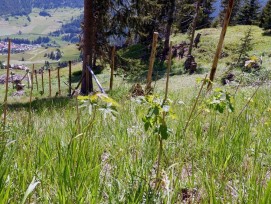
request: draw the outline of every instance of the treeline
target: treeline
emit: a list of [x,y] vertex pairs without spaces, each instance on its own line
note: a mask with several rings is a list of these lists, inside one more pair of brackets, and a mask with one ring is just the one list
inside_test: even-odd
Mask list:
[[59,1],[53,0],[32,0],[34,1],[26,0],[1,0],[0,7],[1,14],[0,15],[27,15],[31,12],[34,7],[45,9],[49,9],[62,7],[66,7],[79,8],[83,7],[83,0],[57,0]]
[[49,34],[50,36],[59,37],[57,36],[62,36],[62,40],[65,41],[73,43],[78,43],[79,41],[79,35],[82,29],[81,30],[81,25],[83,18],[83,16],[78,17],[80,18],[71,19],[71,22],[66,24],[62,25],[62,27],[58,30]]
[[74,7],[78,8],[83,7],[84,0],[57,0],[59,1],[53,0],[34,0],[33,3],[33,7],[48,9],[60,7]]
[[[35,40],[32,40],[32,41],[28,39],[20,38],[15,38],[11,39],[13,43],[18,44],[28,44],[26,45],[35,44],[39,44],[48,43],[50,42],[50,38],[48,37],[39,37]],[[0,39],[0,41],[4,41],[6,42],[11,38],[7,38],[3,39]]]
[[1,0],[0,7],[1,14],[0,15],[26,15],[30,13],[31,13],[32,9],[32,5],[31,1],[27,0]]

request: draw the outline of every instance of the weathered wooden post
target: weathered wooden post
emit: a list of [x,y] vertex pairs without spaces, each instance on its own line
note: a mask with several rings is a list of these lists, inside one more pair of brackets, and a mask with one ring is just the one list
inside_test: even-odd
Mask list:
[[39,90],[39,88],[37,76],[37,70],[34,70],[35,76],[36,86],[38,92]]
[[61,89],[60,78],[60,68],[58,68],[57,71],[58,85],[58,94],[60,97],[61,93]]
[[31,83],[31,88],[30,86],[31,90],[33,90],[34,84],[34,63],[32,66],[31,75],[30,73]]
[[172,58],[172,42],[171,40],[170,45],[168,56],[167,72],[166,88],[165,93],[165,99],[164,99],[166,102],[168,95],[169,79],[169,77],[171,68]]
[[229,0],[229,2],[225,17],[222,29],[220,36],[220,37],[217,48],[213,62],[212,67],[209,78],[210,80],[207,87],[208,90],[211,90],[212,86],[212,83],[214,79],[217,68],[218,63],[222,48],[223,44],[227,29],[230,19],[234,3],[234,0]]
[[29,104],[29,108],[28,115],[29,113],[28,122],[27,130],[29,131],[32,118],[32,102],[33,88],[34,84],[33,86],[33,81],[34,75],[35,69],[34,71],[35,67],[33,63],[31,74],[32,86],[30,88],[30,93]]
[[7,110],[7,105],[8,89],[9,77],[10,61],[11,45],[11,41],[9,38],[8,45],[8,60],[7,64],[6,79],[6,87],[5,91],[4,104],[4,112],[3,127],[5,131],[6,122]]
[[43,72],[44,74],[43,70],[44,71],[42,68],[41,73],[42,87],[42,96],[44,93],[44,79]]
[[48,69],[49,77],[49,97],[53,96],[52,95],[51,84],[51,71],[52,70]]
[[158,32],[154,32],[153,36],[152,49],[150,58],[149,67],[147,78],[147,82],[145,90],[147,94],[151,89],[152,77],[154,63],[155,61],[156,51],[158,39]]
[[115,53],[116,47],[114,46],[112,50],[111,63],[111,70],[110,85],[110,90],[114,89],[113,88],[113,84],[114,74],[115,58]]
[[32,83],[31,79],[30,70],[29,69],[25,70],[27,71],[28,83],[28,89],[32,87]]
[[71,90],[72,92],[71,85],[71,61],[69,61],[69,94],[67,95],[71,96]]

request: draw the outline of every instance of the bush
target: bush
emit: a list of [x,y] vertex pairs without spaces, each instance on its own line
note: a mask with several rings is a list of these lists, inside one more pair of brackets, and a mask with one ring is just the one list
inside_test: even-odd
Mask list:
[[51,13],[50,15],[47,11],[40,11],[39,14],[40,16],[47,17],[45,16],[51,17]]

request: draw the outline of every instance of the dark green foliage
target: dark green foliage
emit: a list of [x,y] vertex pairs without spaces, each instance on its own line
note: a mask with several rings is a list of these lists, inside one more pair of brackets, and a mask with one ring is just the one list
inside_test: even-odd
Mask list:
[[0,61],[0,69],[4,69],[4,65],[2,61]]
[[[186,32],[193,20],[193,18],[195,14],[196,6],[196,2],[198,1],[192,0],[186,0],[182,1],[177,1],[176,6],[176,25],[179,31],[184,32]],[[214,0],[207,0],[205,1],[201,1],[200,4],[200,8],[198,20],[196,25],[196,29],[200,29],[205,28],[210,26],[213,19],[213,17],[211,17],[211,15],[214,9],[213,6]]]
[[161,12],[162,7],[160,6],[163,4],[158,4],[158,0],[132,0],[131,3],[132,3],[131,8],[132,13],[130,14],[129,23],[130,23],[129,28],[131,29],[131,33],[133,33],[135,38],[139,38],[139,40],[143,43],[151,39],[154,31],[158,31],[159,33],[159,28],[158,30],[159,25],[163,24],[163,22],[159,21],[159,19]]
[[179,31],[184,32],[188,29],[190,24],[192,23],[193,19],[193,17],[195,9],[194,0],[185,0],[183,1],[178,1],[176,5],[177,9],[176,14],[176,25]]
[[39,14],[40,16],[47,17],[47,16],[50,17],[52,16],[46,11],[40,11]]
[[[235,0],[234,3],[233,9],[231,14],[230,25],[234,25],[238,24],[238,19],[237,21],[238,14],[240,10],[241,6],[239,6],[243,4],[243,0]],[[224,16],[227,10],[228,4],[229,1],[227,0],[222,0],[221,5],[221,11],[219,15],[220,23],[222,24],[224,20]]]
[[254,25],[258,23],[259,16],[260,10],[260,5],[258,1],[259,0],[246,0],[237,17],[237,20],[238,24],[245,25],[250,25],[254,24]]
[[29,14],[32,10],[32,8],[31,1],[27,0],[1,0],[0,7],[1,13],[0,15],[9,15],[7,14],[16,15],[25,15]]
[[49,9],[61,7],[83,7],[83,0],[57,0],[59,1],[53,0],[32,0],[34,1],[26,0],[1,0],[0,7],[1,13],[0,15],[27,15],[31,12],[33,7],[41,8],[45,9]]
[[239,65],[241,62],[242,60],[242,65],[244,64],[244,60],[248,57],[248,52],[252,50],[253,48],[252,39],[253,41],[252,35],[252,31],[250,27],[246,32],[244,37],[240,39],[241,41],[241,43],[237,51],[238,54],[239,52],[239,56],[237,61],[237,65]]
[[199,16],[199,20],[197,22],[197,29],[199,29],[206,28],[210,26],[213,20],[213,17],[210,15],[213,13],[214,9],[213,5],[215,1],[216,0],[205,0],[201,2],[201,4]]
[[[61,7],[83,7],[83,0],[57,0],[59,1],[53,0],[34,0],[33,3],[33,7],[35,7],[47,9]],[[26,1],[30,2],[29,0]]]
[[271,29],[271,0],[269,0],[263,10],[261,17],[261,21],[260,26],[266,30],[267,30]]

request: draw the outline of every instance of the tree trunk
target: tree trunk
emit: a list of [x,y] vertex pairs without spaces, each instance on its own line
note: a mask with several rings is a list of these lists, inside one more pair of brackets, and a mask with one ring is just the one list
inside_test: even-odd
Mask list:
[[196,27],[198,16],[199,13],[200,3],[201,0],[198,0],[197,3],[196,8],[196,12],[193,20],[192,29],[192,33],[190,43],[188,54],[189,55],[193,54],[192,53],[192,50],[193,46],[195,33]]
[[82,77],[86,72],[84,79],[82,80],[81,93],[81,94],[86,95],[87,95],[94,90],[93,89],[92,77],[88,70],[87,69],[87,65],[92,65],[93,57],[93,46],[94,26],[93,5],[93,0],[84,0],[84,27],[83,48],[83,60]]
[[163,54],[163,59],[164,61],[169,50],[170,38],[172,27],[174,20],[174,15],[176,3],[176,0],[170,0],[170,7],[169,11],[167,24],[166,29],[165,38]]

